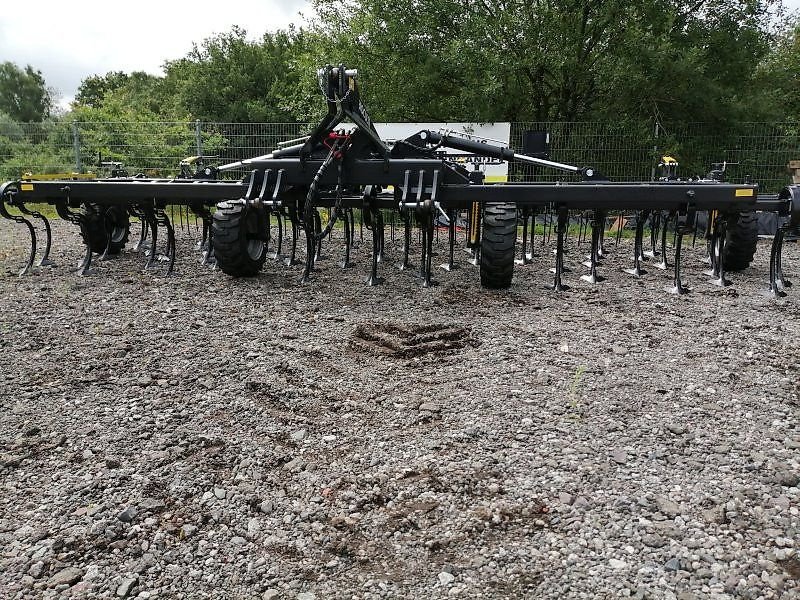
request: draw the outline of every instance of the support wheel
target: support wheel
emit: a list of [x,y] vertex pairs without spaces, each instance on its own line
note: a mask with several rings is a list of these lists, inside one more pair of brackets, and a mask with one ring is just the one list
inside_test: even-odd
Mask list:
[[486,204],[484,211],[481,250],[480,273],[482,286],[495,289],[509,288],[513,277],[516,238],[517,234],[517,210],[514,204],[504,203]]
[[[106,207],[94,204],[87,204],[82,211],[86,218],[86,229],[89,239],[84,241],[90,246],[93,253],[103,253],[108,245],[108,254],[118,255],[127,243],[130,230],[130,222],[127,210],[118,206],[112,206]],[[108,244],[107,232],[106,228],[107,224],[110,229],[111,244]]]
[[266,224],[266,209],[248,206],[242,201],[235,202],[223,202],[217,205],[217,209],[213,216],[211,239],[218,267],[226,274],[236,277],[251,277],[256,275],[262,268],[266,258],[267,233]]
[[741,271],[749,266],[756,251],[758,240],[758,221],[755,211],[746,211],[729,216],[724,251],[724,262],[726,271]]

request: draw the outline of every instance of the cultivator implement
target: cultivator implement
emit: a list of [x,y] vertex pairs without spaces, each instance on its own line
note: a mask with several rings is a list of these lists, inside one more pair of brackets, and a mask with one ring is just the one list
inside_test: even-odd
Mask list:
[[[706,237],[712,283],[727,286],[726,270],[746,268],[755,252],[757,233],[751,226],[755,211],[769,211],[779,216],[779,226],[771,247],[769,294],[781,297],[789,285],[782,271],[782,246],[788,231],[800,227],[800,186],[789,186],[776,195],[759,195],[757,185],[724,183],[712,180],[621,183],[608,181],[593,167],[564,164],[452,134],[425,130],[390,144],[380,138],[359,97],[356,71],[330,65],[317,73],[329,112],[309,136],[284,144],[272,153],[191,174],[185,164],[177,179],[118,178],[89,180],[21,180],[0,185],[0,215],[27,226],[31,239],[31,253],[22,274],[32,271],[36,253],[36,230],[28,216],[43,222],[48,246],[40,264],[48,264],[50,225],[44,216],[30,207],[38,202],[53,205],[60,217],[78,225],[87,250],[79,272],[88,273],[95,253],[102,259],[121,250],[127,241],[131,215],[140,219],[142,228],[135,250],[149,249],[147,268],[157,267],[159,229],[167,233],[162,257],[170,274],[176,261],[175,227],[168,213],[193,214],[203,222],[202,259],[231,276],[256,276],[268,259],[290,265],[303,264],[301,282],[309,281],[321,256],[323,240],[341,228],[344,244],[340,267],[350,269],[356,229],[355,211],[360,211],[359,227],[372,233],[372,251],[367,285],[380,284],[379,265],[383,262],[387,219],[394,239],[396,225],[402,228],[402,255],[398,268],[410,269],[410,250],[416,228],[421,244],[418,272],[423,286],[433,285],[433,242],[439,224],[447,228],[448,257],[443,269],[455,269],[456,223],[464,217],[470,262],[478,266],[483,286],[503,289],[511,284],[515,264],[528,265],[535,256],[535,222],[538,214],[555,240],[555,256],[551,289],[564,292],[565,257],[570,224],[578,217],[578,240],[588,240],[589,250],[581,280],[593,285],[603,280],[597,269],[607,252],[608,220],[615,224],[618,243],[624,216],[635,218],[633,266],[625,271],[635,277],[645,276],[644,262],[658,269],[673,268],[672,294],[686,293],[681,274],[683,238],[697,233],[697,214],[708,214]],[[525,162],[571,175],[577,182],[486,184],[479,169],[471,170],[442,154],[444,147],[495,160]],[[249,174],[239,182],[218,178],[227,172],[245,169]],[[667,232],[672,231],[674,253],[671,267],[667,260]],[[520,219],[522,227],[521,259],[515,257]],[[298,260],[298,242],[304,238],[303,263]],[[649,223],[650,240],[646,251],[645,230]]]

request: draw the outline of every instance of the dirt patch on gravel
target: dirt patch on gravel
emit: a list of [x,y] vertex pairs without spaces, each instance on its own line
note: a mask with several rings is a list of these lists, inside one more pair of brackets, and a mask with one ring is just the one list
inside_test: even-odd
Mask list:
[[467,328],[441,324],[425,325],[409,325],[386,323],[357,324],[352,345],[355,350],[363,350],[379,355],[400,358],[412,358],[430,354],[439,354],[463,348],[468,345],[478,345],[471,336]]
[[[95,274],[84,279],[69,271],[83,256],[78,233],[70,224],[54,222],[54,268],[20,280],[15,274],[25,259],[26,232],[3,220],[0,230],[0,596],[12,598],[86,597],[195,598],[578,598],[791,598],[800,594],[798,579],[800,288],[778,301],[765,297],[769,248],[762,240],[755,263],[723,290],[706,283],[701,244],[686,250],[684,282],[694,293],[678,297],[663,293],[672,274],[653,268],[640,280],[621,272],[630,265],[631,243],[623,240],[599,268],[606,281],[594,287],[579,280],[587,247],[569,242],[567,294],[547,292],[552,256],[547,245],[530,266],[517,268],[511,290],[496,292],[480,289],[478,273],[459,246],[456,271],[435,273],[439,286],[423,290],[411,270],[399,272],[401,234],[388,231],[382,285],[367,288],[369,240],[353,252],[354,269],[339,269],[339,243],[328,245],[309,285],[299,285],[300,269],[269,260],[257,278],[236,281],[199,264],[194,231],[179,233],[176,277],[141,271],[146,259],[130,251],[96,266]],[[784,263],[788,278],[800,278],[800,247],[788,243]],[[444,234],[434,249],[446,257]]]

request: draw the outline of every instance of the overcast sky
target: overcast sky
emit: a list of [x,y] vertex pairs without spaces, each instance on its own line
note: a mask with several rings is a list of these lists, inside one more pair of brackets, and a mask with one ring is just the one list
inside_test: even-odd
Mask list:
[[161,66],[165,60],[183,57],[191,50],[193,41],[199,43],[213,34],[229,31],[234,24],[244,27],[252,38],[257,38],[265,32],[284,28],[291,23],[302,24],[301,12],[310,13],[310,2],[306,0],[198,0],[186,2],[143,0],[127,3],[91,0],[68,2],[61,0],[40,0],[31,4],[18,0],[9,0],[0,8],[0,62],[10,61],[22,66],[29,64],[42,72],[47,84],[62,94],[62,107],[73,97],[82,79],[92,74],[104,74],[110,71],[144,71],[154,74],[161,74]]
[[[310,0],[196,0],[189,2],[139,0],[133,4],[93,0],[66,3],[62,0],[40,0],[32,4],[18,0],[8,0],[0,10],[0,62],[11,61],[21,66],[29,64],[42,71],[48,85],[56,89],[62,96],[61,105],[65,107],[74,95],[82,79],[93,74],[104,74],[110,71],[144,71],[160,75],[163,61],[183,57],[191,50],[193,41],[198,43],[214,34],[228,31],[234,24],[244,27],[252,38],[257,38],[266,31],[273,31],[292,23],[303,24],[303,14],[310,15]],[[785,6],[800,10],[800,0],[784,0]]]

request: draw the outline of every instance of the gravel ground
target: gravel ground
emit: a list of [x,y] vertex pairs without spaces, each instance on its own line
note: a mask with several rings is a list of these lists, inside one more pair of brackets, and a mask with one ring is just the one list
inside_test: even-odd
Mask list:
[[[23,263],[26,230],[5,221],[0,224],[0,408],[0,595],[4,598],[444,598],[800,598],[799,396],[800,288],[778,302],[763,296],[769,245],[762,240],[754,267],[731,277],[735,286],[721,290],[705,283],[700,246],[687,252],[685,280],[695,291],[681,298],[663,293],[670,276],[654,269],[640,281],[620,272],[629,263],[630,240],[615,250],[600,270],[608,279],[595,288],[579,281],[576,248],[569,255],[571,291],[559,296],[543,289],[551,256],[518,270],[510,291],[481,290],[477,271],[459,251],[460,270],[435,275],[441,285],[425,291],[411,275],[393,268],[400,251],[389,239],[384,286],[364,288],[369,244],[355,252],[356,267],[343,273],[332,259],[320,263],[312,285],[298,286],[299,271],[272,263],[254,280],[234,280],[200,265],[190,235],[181,234],[177,277],[141,272],[145,260],[128,250],[84,279],[67,270],[83,253],[75,227],[54,223],[56,267],[19,280],[13,273]],[[800,246],[789,244],[785,260],[787,275],[799,277]]]

